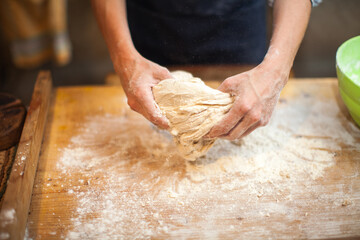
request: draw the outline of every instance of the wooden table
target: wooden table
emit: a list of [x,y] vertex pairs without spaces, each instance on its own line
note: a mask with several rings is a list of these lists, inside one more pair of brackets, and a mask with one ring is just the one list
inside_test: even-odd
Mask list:
[[[354,125],[339,96],[336,79],[299,79],[289,82],[283,91],[271,124],[238,143],[221,142],[211,153],[219,157],[200,160],[194,164],[189,164],[179,156],[169,136],[151,126],[140,116],[128,109],[122,88],[118,86],[65,87],[56,88],[51,102],[35,181],[27,224],[26,235],[34,239],[180,239],[240,239],[273,238],[278,239],[301,238],[343,238],[360,237],[360,130]],[[219,82],[206,82],[214,88]],[[238,156],[232,158],[226,154]]]

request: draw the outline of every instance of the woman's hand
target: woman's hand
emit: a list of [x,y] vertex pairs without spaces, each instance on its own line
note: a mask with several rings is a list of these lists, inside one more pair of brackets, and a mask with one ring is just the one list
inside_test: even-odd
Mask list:
[[217,137],[221,137],[232,140],[243,137],[250,133],[258,127],[266,125],[268,122],[279,97],[280,92],[288,80],[288,76],[301,41],[304,35],[307,24],[310,16],[311,8],[310,1],[306,0],[297,1],[277,0],[274,2],[273,11],[274,18],[273,25],[274,27],[269,49],[264,61],[257,67],[247,72],[236,75],[225,80],[218,89],[233,94],[235,97],[234,105],[221,121],[211,129],[207,136],[211,138]]
[[283,72],[271,70],[271,66],[264,64],[260,64],[260,65],[251,70],[228,78],[219,86],[218,90],[229,93],[235,96],[235,101],[231,109],[219,123],[212,128],[207,137],[211,138],[220,137],[230,140],[234,140],[246,136],[260,126],[264,126],[268,123],[279,97],[281,90],[287,81],[288,77],[288,71]]
[[170,72],[165,68],[144,58],[138,54],[135,58],[122,62],[121,66],[117,67],[115,66],[116,71],[120,77],[122,85],[127,97],[127,102],[131,109],[141,114],[150,121],[161,128],[168,128],[168,120],[162,114],[154,99],[152,91],[152,87],[159,83],[160,81],[171,77]]
[[144,116],[149,120],[160,127],[164,128],[168,127],[167,119],[163,116],[154,100],[151,88],[161,80],[172,77],[167,69],[144,58],[138,53],[133,44],[128,26],[126,14],[126,0],[92,0],[92,4],[98,23],[108,47],[109,51],[115,70],[121,79],[122,85],[127,96],[130,107]]

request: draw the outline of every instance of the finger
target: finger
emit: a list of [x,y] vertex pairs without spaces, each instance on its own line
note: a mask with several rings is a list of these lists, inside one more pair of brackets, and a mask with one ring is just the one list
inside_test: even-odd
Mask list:
[[228,91],[228,87],[226,81],[227,80],[224,80],[217,89],[218,90],[222,92],[228,92],[227,89]]
[[238,138],[242,138],[245,137],[251,133],[256,129],[260,127],[263,127],[267,125],[269,121],[269,117],[267,115],[267,117],[262,116],[261,120],[254,125],[252,126],[244,133]]
[[130,97],[127,99],[127,103],[131,110],[132,110],[136,112],[141,113],[142,108],[140,107],[139,103],[135,100],[133,100],[135,99]]
[[245,137],[251,133],[256,129],[260,127],[261,125],[261,123],[259,122],[255,124],[246,130],[239,138],[241,138]]
[[147,105],[148,104],[144,105],[143,106],[143,115],[150,121],[157,126],[161,128],[165,129],[169,128],[169,123],[167,119],[164,115],[162,115],[161,111],[155,107],[153,108],[145,105]]
[[249,79],[249,73],[245,72],[234,76],[230,77],[226,79],[222,82],[218,88],[219,91],[231,93],[235,90],[239,83],[243,81],[248,81]]
[[228,135],[231,130],[236,126],[243,117],[250,109],[250,105],[248,105],[242,104],[244,105],[236,104],[241,101],[235,101],[234,105],[232,107],[229,112],[225,115],[223,119],[213,127],[207,135],[206,137],[211,138],[219,137],[220,136],[224,135]]
[[165,116],[162,114],[160,109],[156,103],[153,96],[152,92],[145,89],[142,93],[141,97],[139,97],[143,111],[142,111],[144,116],[150,121],[156,125],[160,127],[165,129],[169,127],[169,123]]
[[224,80],[217,89],[218,90],[224,92],[230,92],[231,84],[232,86],[231,81],[231,80],[232,79],[228,78]]
[[234,112],[229,112],[229,113],[225,115],[223,119],[213,127],[212,128],[209,133],[204,137],[209,138],[214,138],[218,137],[222,135],[227,135],[228,131],[229,133],[231,129],[235,127],[237,123],[241,120],[241,115],[240,117],[233,111]]
[[168,69],[164,67],[160,66],[159,65],[159,70],[155,72],[154,77],[157,79],[162,80],[172,78],[172,77]]
[[154,111],[147,109],[146,108],[144,105],[141,111],[141,114],[152,123],[160,128],[165,129],[169,128],[169,123],[166,117],[162,115],[161,111]]
[[248,130],[256,125],[260,123],[261,113],[262,112],[258,111],[252,110],[244,116],[243,120],[233,129],[231,131],[228,135],[220,137],[230,140],[234,140],[239,138]]

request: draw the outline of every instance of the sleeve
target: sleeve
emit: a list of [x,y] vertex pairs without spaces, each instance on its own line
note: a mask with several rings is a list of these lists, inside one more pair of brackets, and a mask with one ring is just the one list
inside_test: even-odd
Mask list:
[[311,0],[312,6],[315,7],[319,5],[322,1],[323,0]]
[[[313,7],[315,7],[319,5],[322,1],[323,0],[310,0]],[[275,0],[268,0],[269,7],[270,5],[272,7]]]

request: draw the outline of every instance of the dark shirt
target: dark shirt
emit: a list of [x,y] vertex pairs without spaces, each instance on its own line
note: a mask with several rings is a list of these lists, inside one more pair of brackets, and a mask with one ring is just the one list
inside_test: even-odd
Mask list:
[[257,64],[261,62],[266,52],[266,0],[127,0],[127,7],[128,21],[133,41],[138,51],[146,58],[163,65],[190,64]]

